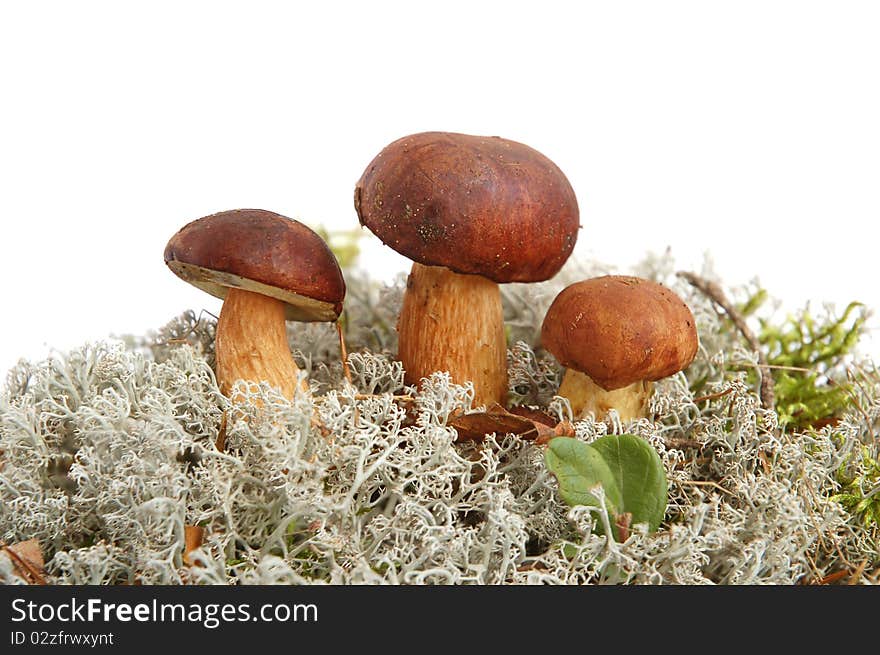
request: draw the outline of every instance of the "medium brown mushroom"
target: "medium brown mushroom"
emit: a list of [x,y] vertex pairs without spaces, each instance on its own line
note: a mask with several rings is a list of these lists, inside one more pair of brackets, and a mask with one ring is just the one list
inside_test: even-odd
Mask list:
[[285,321],[335,321],[341,313],[345,290],[342,274],[334,255],[318,234],[299,222],[269,211],[253,209],[240,209],[213,214],[189,223],[170,239],[164,253],[165,262],[177,276],[224,301],[217,325],[215,347],[217,379],[222,392],[227,396],[235,380],[266,381],[290,399],[296,391],[299,370],[290,352]]
[[616,409],[622,420],[645,417],[654,382],[683,370],[693,361],[699,344],[694,319],[689,307],[671,290],[653,281],[627,276],[604,276],[575,283],[562,290],[550,305],[542,326],[542,344],[567,369],[557,394],[569,400],[575,417],[580,418],[592,413],[599,420],[611,409]]
[[506,344],[499,283],[544,281],[555,275],[567,259],[576,243],[579,213],[575,194],[564,174],[551,160],[528,146],[501,138],[438,132],[429,132],[403,137],[384,148],[366,168],[355,189],[355,206],[361,223],[393,249],[413,260],[398,324],[399,358],[404,366],[406,383],[415,384],[435,371],[448,371],[454,383],[473,381],[476,405],[503,403],[507,390]]

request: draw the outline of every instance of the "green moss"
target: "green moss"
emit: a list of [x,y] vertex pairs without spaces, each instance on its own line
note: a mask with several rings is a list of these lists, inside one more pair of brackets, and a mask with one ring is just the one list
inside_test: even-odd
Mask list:
[[841,492],[831,497],[856,516],[863,526],[880,528],[880,462],[875,454],[873,454],[868,446],[863,446],[857,456],[853,457],[851,461],[841,466],[837,476],[841,486]]
[[[807,308],[795,315],[790,315],[777,324],[767,318],[761,319],[758,339],[763,348],[774,379],[775,404],[779,425],[797,431],[814,430],[836,422],[854,403],[854,389],[849,377],[842,375],[850,355],[864,333],[867,313],[862,303],[851,302],[839,317],[830,313],[818,319]],[[838,470],[836,477],[842,491],[830,498],[845,507],[865,527],[880,526],[880,464],[875,453],[866,445],[852,454]],[[753,315],[767,299],[766,290],[758,289],[738,308],[744,316]],[[756,373],[750,373],[751,382],[756,383]]]
[[[851,403],[852,385],[838,374],[864,332],[867,313],[861,302],[851,302],[839,317],[831,314],[818,318],[811,313],[808,307],[796,314],[787,316],[781,323],[768,318],[760,318],[760,330],[757,336],[771,369],[774,382],[775,406],[780,426],[801,430],[818,428],[836,421]],[[744,316],[753,315],[767,300],[766,290],[758,289],[739,309]],[[751,383],[756,383],[757,373],[753,371],[749,374]]]

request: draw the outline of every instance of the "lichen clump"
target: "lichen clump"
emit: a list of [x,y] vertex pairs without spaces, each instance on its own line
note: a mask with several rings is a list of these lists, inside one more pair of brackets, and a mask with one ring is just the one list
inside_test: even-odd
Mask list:
[[[602,508],[564,506],[544,464],[542,448],[515,435],[491,434],[481,443],[457,442],[452,417],[473,408],[473,388],[452,384],[444,373],[436,373],[419,389],[405,385],[393,330],[405,280],[384,286],[351,273],[344,321],[352,383],[343,376],[335,330],[329,325],[290,325],[289,337],[298,365],[306,372],[312,392],[287,400],[263,385],[238,388],[254,402],[232,404],[219,392],[212,367],[213,319],[188,312],[148,337],[90,345],[41,363],[22,362],[10,372],[0,400],[0,537],[7,545],[36,537],[44,551],[49,582],[82,584],[329,583],[455,584],[608,583],[804,583],[846,570],[844,581],[877,582],[879,530],[876,517],[880,376],[871,362],[851,357],[844,369],[827,368],[822,379],[849,383],[846,403],[821,425],[781,421],[775,411],[762,407],[754,383],[754,358],[710,301],[673,275],[670,260],[656,257],[636,272],[666,284],[687,301],[697,319],[701,348],[691,368],[658,383],[650,408],[651,418],[622,423],[614,413],[601,423],[588,418],[574,422],[575,436],[588,442],[607,434],[631,433],[646,439],[659,453],[669,480],[668,507],[659,531],[651,534],[636,524],[624,543],[615,543],[594,530]],[[511,400],[538,406],[559,419],[571,419],[566,403],[555,397],[561,368],[536,342],[544,312],[563,285],[603,271],[573,263],[549,283],[503,287]],[[185,554],[185,527],[202,526],[205,540],[196,550]],[[0,582],[21,583],[9,558],[0,555]]]

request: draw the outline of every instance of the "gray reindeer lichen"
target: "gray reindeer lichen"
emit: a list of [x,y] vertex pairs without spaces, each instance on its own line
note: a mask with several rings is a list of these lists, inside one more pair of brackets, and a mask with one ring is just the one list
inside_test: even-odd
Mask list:
[[[365,583],[420,584],[726,583],[739,584],[813,582],[839,569],[862,570],[861,582],[877,581],[879,527],[840,501],[842,494],[871,493],[869,462],[878,460],[876,432],[880,417],[880,379],[870,362],[852,362],[854,401],[833,424],[802,431],[780,425],[775,412],[761,406],[741,342],[702,294],[675,277],[668,255],[647,260],[637,273],[668,284],[693,307],[702,345],[692,368],[658,383],[650,410],[658,418],[622,423],[613,412],[603,423],[586,419],[573,424],[576,438],[589,442],[608,434],[634,433],[655,447],[665,467],[670,491],[665,519],[655,534],[636,524],[622,543],[610,541],[594,528],[610,520],[604,505],[569,507],[561,502],[539,446],[512,435],[489,435],[481,443],[457,442],[452,417],[473,409],[473,389],[436,372],[420,389],[405,386],[395,351],[394,326],[405,280],[384,286],[351,273],[344,321],[351,384],[343,377],[336,332],[328,325],[290,326],[290,343],[315,393],[288,401],[262,384],[239,387],[252,402],[232,405],[218,390],[212,369],[213,318],[188,312],[146,337],[89,345],[39,363],[21,362],[10,371],[0,401],[0,539],[9,544],[36,537],[46,555],[48,580],[55,583],[234,584]],[[509,324],[510,397],[566,419],[566,404],[553,397],[559,369],[536,341],[545,308],[565,283],[608,269],[572,264],[550,283],[504,287],[505,316]],[[204,542],[184,560],[184,527],[204,527]],[[0,582],[21,583],[8,560],[0,556]]]

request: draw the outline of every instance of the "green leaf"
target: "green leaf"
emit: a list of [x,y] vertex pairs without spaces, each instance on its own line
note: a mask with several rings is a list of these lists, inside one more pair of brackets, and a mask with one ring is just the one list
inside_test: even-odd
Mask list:
[[[758,338],[765,351],[768,363],[772,366],[776,409],[781,427],[792,427],[799,430],[818,429],[840,417],[852,403],[852,382],[841,373],[845,360],[866,330],[868,313],[861,303],[851,302],[839,318],[832,313],[815,318],[808,308],[778,324],[767,318],[758,319],[761,327]],[[757,374],[752,368],[747,376],[751,384],[757,384]],[[748,301],[747,306],[759,304],[757,295]]]
[[[664,516],[667,500],[667,484],[664,467],[656,451],[644,440],[631,434],[604,436],[590,445],[573,438],[559,437],[550,440],[545,457],[546,466],[558,479],[560,497],[569,505],[599,505],[598,501],[590,491],[600,483],[605,493],[606,506],[613,524],[621,514],[632,514],[631,524],[646,523],[650,531],[656,531]],[[615,539],[619,540],[618,528],[614,525]],[[597,523],[596,530],[601,533],[603,526]]]
[[609,465],[619,485],[622,502],[622,512],[630,512],[633,516],[633,524],[643,522],[647,523],[650,531],[657,531],[664,516],[667,502],[667,483],[664,466],[656,450],[646,441],[634,435],[625,434],[604,436],[591,444]]
[[594,447],[576,439],[567,437],[558,437],[550,440],[545,459],[548,468],[558,479],[560,496],[568,505],[599,505],[598,499],[589,491],[598,484],[602,485],[605,492],[607,506],[615,515],[619,513],[620,499],[619,487],[608,464]]

